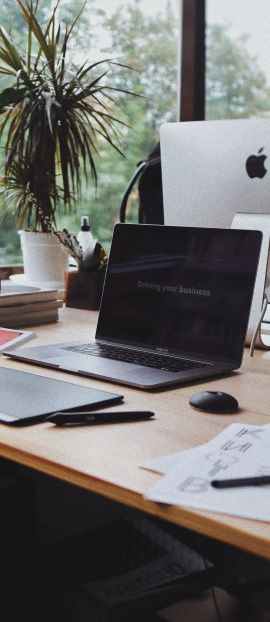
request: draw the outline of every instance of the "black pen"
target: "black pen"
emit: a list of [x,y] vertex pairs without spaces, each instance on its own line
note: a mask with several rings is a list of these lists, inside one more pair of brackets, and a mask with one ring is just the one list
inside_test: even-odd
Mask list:
[[46,420],[56,424],[57,425],[70,425],[68,424],[76,425],[93,423],[94,424],[105,423],[124,422],[149,419],[154,417],[154,413],[150,411],[117,411],[105,412],[101,411],[93,412],[82,412],[84,411],[77,412],[73,412],[58,412],[47,417]]
[[211,480],[211,485],[215,488],[228,488],[248,486],[260,486],[270,484],[270,475],[266,475],[268,476],[263,476],[247,477],[231,479],[215,480]]

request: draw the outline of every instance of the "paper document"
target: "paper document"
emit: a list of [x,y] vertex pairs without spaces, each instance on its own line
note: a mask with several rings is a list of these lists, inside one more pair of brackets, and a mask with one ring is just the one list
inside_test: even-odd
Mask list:
[[176,452],[166,455],[144,462],[141,466],[147,470],[154,471],[158,473],[165,474],[169,473],[173,468],[177,466],[179,461],[181,463],[183,459],[186,455],[191,457],[194,452],[194,460],[196,456],[198,451],[198,448],[201,452],[205,446],[209,452],[210,447],[214,449],[218,445],[219,441],[219,437],[222,436],[223,440],[226,438],[226,434],[227,432],[230,439],[232,432],[233,425],[238,426],[238,424],[233,424],[218,435],[205,444],[197,446],[193,448]]
[[264,475],[270,475],[270,424],[262,426],[257,426],[245,424],[232,424],[217,436],[206,444],[145,463],[144,467],[165,472],[165,476],[146,493],[146,498],[154,501],[180,505],[198,509],[241,516],[248,518],[266,521],[270,521],[270,485],[258,487],[253,486],[222,489],[216,489],[211,486],[211,480]]

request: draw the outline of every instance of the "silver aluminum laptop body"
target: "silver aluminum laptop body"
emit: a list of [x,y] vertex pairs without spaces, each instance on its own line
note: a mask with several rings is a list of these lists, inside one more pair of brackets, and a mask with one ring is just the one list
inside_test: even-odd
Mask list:
[[166,225],[229,228],[237,212],[270,214],[270,118],[243,119],[165,123],[161,126],[160,137],[164,209],[164,221]]
[[[237,369],[241,363],[261,243],[261,232],[255,231],[176,227],[153,225],[138,225],[120,224],[115,227],[110,256],[94,343],[75,342],[16,350],[6,354],[13,358],[70,372],[146,389],[151,389],[179,383],[191,382]],[[101,347],[120,351],[116,356],[132,355],[133,363],[88,353],[89,348],[95,350]],[[140,360],[145,356],[152,360],[146,364]]]

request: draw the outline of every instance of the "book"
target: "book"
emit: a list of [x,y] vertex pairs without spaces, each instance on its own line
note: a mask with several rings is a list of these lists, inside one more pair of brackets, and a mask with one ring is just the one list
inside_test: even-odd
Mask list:
[[17,317],[10,316],[5,319],[1,318],[1,324],[5,327],[10,327],[14,328],[34,325],[49,322],[53,322],[57,321],[59,317],[58,314],[58,307],[55,309],[43,310],[37,311],[34,313],[29,313],[23,314]]
[[55,310],[63,306],[63,302],[60,300],[50,300],[48,301],[40,301],[27,303],[16,305],[7,306],[0,307],[0,325],[3,320],[14,320],[18,319],[27,315],[32,315],[33,319],[37,312],[43,312]]
[[56,300],[60,297],[57,289],[44,289],[36,287],[15,284],[8,280],[1,281],[0,300],[0,307],[27,303],[32,302],[36,302]]
[[4,327],[10,327],[14,328],[47,322],[53,322],[58,320],[58,309],[63,306],[63,298],[59,293],[57,289],[43,289],[36,287],[15,284],[10,281],[3,281],[0,293],[0,324]]

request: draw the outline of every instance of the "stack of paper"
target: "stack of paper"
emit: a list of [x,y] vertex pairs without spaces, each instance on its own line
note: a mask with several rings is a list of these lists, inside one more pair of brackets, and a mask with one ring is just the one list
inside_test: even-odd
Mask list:
[[197,509],[235,515],[265,521],[270,521],[270,485],[217,489],[211,486],[211,480],[270,475],[270,424],[259,426],[244,424],[232,424],[217,436],[204,445],[149,461],[143,464],[143,468],[153,470],[165,475],[147,493],[146,498],[154,501],[180,505]]
[[45,322],[52,322],[58,320],[58,310],[63,304],[63,300],[60,299],[59,292],[54,289],[42,289],[40,288],[14,284],[10,281],[2,281],[0,295],[0,325],[4,327],[9,327],[16,328],[20,326],[32,325]]

